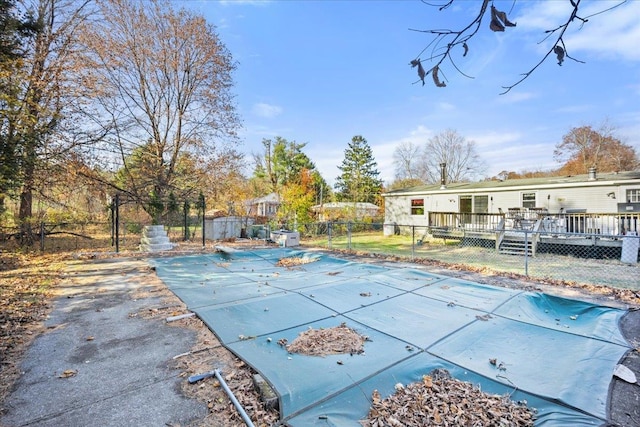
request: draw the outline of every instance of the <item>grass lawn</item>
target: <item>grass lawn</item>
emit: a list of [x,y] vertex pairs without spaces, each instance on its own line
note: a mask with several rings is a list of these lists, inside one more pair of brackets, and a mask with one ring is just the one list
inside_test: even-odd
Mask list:
[[[384,236],[379,230],[370,232],[352,233],[351,238],[344,234],[332,236],[331,242],[324,236],[313,238],[304,238],[301,243],[308,246],[324,247],[329,249],[348,250],[376,254],[382,254],[435,261],[455,266],[464,265],[478,271],[490,273],[514,273],[538,280],[549,280],[570,281],[589,285],[610,286],[623,289],[640,289],[640,283],[637,277],[637,265],[624,264],[617,260],[609,260],[589,258],[579,258],[567,255],[547,254],[539,254],[534,257],[521,255],[512,255],[500,254],[492,247],[461,245],[458,240],[426,239],[422,245],[413,244],[412,236],[400,235]],[[415,236],[416,241],[423,236]]]

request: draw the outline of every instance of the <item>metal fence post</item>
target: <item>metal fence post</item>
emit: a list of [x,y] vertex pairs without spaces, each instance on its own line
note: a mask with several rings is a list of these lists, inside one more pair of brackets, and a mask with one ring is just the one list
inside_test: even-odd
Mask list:
[[120,202],[119,195],[117,192],[114,199],[115,207],[114,223],[115,235],[115,252],[119,254],[119,242],[120,238],[119,233],[119,206]]
[[525,241],[524,250],[525,258],[524,262],[525,272],[525,276],[529,277],[528,276],[528,257],[529,251],[528,234],[528,230],[524,230],[524,243]]
[[332,222],[330,221],[329,220],[327,228],[328,238],[328,248],[331,249],[332,249]]
[[184,217],[184,236],[183,240],[188,242],[189,238],[189,227],[188,220],[189,202],[185,201],[183,205]]
[[45,246],[45,226],[44,222],[41,222],[40,225],[40,249],[44,254]]
[[115,211],[115,202],[112,198],[111,203],[109,208],[110,210],[110,219],[109,217],[110,223],[110,238],[111,246],[115,246],[114,236],[115,238],[115,229],[114,225]]
[[347,245],[347,249],[350,250],[351,250],[351,229],[352,223],[353,222],[349,221],[347,223],[347,241],[348,239]]
[[412,225],[412,253],[411,257],[413,261],[415,258],[415,225]]
[[204,249],[205,245],[205,217],[206,205],[205,198],[203,194],[201,194],[202,217],[202,246]]

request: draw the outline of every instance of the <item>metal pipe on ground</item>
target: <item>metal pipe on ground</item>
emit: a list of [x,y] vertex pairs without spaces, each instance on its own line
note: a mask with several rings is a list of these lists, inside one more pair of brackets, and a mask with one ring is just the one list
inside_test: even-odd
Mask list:
[[233,393],[229,388],[227,384],[223,378],[219,369],[214,369],[216,370],[209,371],[202,374],[194,375],[189,377],[188,380],[191,384],[206,378],[213,376],[217,378],[226,394],[227,394],[243,420],[248,427],[255,427],[251,420]]

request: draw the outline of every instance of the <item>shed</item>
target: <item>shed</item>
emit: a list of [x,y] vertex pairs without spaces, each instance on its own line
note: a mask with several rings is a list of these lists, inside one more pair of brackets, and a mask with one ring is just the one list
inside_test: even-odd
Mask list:
[[253,224],[253,219],[236,216],[225,216],[211,217],[205,216],[205,238],[211,240],[222,240],[232,238],[237,238],[244,237],[247,227]]

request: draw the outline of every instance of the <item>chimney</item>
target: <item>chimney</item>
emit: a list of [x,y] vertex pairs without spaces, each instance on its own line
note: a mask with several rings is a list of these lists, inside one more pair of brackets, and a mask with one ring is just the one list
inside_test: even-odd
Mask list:
[[440,189],[446,189],[446,163],[440,163],[441,181],[441,185]]
[[595,181],[596,179],[596,171],[597,171],[596,167],[590,167],[588,170],[588,180],[591,181]]

